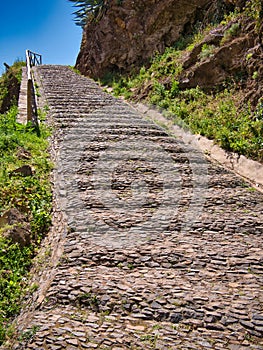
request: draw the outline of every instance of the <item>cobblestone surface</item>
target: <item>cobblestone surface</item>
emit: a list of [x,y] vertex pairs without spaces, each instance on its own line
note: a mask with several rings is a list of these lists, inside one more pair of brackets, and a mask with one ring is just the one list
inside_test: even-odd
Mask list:
[[92,81],[77,75],[68,68],[60,66],[42,66],[37,68],[39,84],[50,108],[49,116],[55,128],[52,144],[52,151],[56,167],[54,174],[54,212],[53,227],[36,262],[34,279],[40,286],[26,301],[27,305],[16,321],[20,339],[11,348],[18,349],[58,350],[63,349],[231,349],[263,349],[263,265],[262,244],[263,222],[263,195],[252,188],[236,175],[209,161],[195,149],[190,149],[154,124],[144,119],[131,107],[105,93]]

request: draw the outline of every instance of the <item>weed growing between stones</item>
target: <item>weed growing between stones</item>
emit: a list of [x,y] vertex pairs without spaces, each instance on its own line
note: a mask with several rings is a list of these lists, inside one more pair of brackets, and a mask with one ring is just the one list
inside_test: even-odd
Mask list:
[[[47,150],[48,145],[47,138],[50,133],[46,126],[40,125],[40,136],[31,125],[24,126],[16,122],[17,107],[12,107],[9,112],[0,116],[0,154],[1,158],[0,171],[0,344],[10,336],[10,321],[18,314],[21,307],[21,300],[27,289],[27,275],[37,248],[42,238],[47,231],[51,221],[51,190],[49,180],[49,174],[52,167]],[[21,231],[26,223],[27,233],[30,237],[23,244],[15,238],[16,232]],[[8,222],[7,216],[13,209],[23,218],[23,222]],[[20,169],[30,169],[30,173],[25,173]]]
[[33,337],[40,328],[40,327],[36,325],[34,326],[21,334],[20,333],[19,339],[20,341],[25,340],[29,340]]

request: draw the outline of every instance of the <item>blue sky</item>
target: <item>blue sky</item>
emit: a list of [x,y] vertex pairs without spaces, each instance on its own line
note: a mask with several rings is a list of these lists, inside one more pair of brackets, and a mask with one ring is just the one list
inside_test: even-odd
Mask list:
[[74,20],[72,3],[67,0],[14,0],[10,1],[3,1],[0,6],[0,73],[2,74],[4,70],[3,63],[13,64],[18,59],[24,59],[26,49],[42,54],[44,64],[61,64],[74,65],[79,51],[81,41],[82,29],[74,24]]

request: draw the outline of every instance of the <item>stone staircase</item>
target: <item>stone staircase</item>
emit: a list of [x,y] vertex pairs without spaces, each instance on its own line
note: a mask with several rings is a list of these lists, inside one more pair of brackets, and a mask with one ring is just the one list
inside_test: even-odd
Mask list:
[[33,281],[40,286],[26,301],[26,305],[16,322],[20,338],[12,345],[12,349],[113,349],[232,349],[263,349],[263,260],[262,249],[263,217],[262,213],[263,195],[231,172],[207,160],[202,153],[169,135],[165,130],[145,119],[128,104],[105,93],[93,81],[78,75],[68,68],[61,66],[40,66],[35,68],[35,76],[40,87],[42,103],[49,105],[48,122],[55,128],[51,144],[55,165],[53,226],[36,261]]

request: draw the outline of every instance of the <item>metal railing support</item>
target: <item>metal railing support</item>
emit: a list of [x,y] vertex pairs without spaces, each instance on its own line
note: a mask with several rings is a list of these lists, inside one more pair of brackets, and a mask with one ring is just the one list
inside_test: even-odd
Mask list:
[[26,55],[27,77],[27,122],[31,122],[35,125],[37,126],[38,125],[37,116],[37,111],[36,96],[35,92],[34,81],[32,71],[32,67],[36,65],[41,65],[42,63],[42,56],[39,54],[26,50]]

